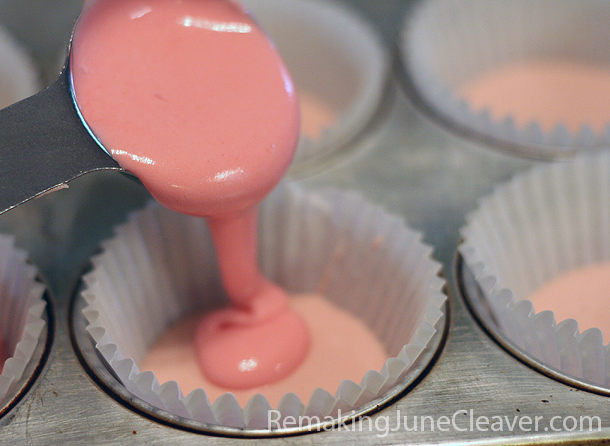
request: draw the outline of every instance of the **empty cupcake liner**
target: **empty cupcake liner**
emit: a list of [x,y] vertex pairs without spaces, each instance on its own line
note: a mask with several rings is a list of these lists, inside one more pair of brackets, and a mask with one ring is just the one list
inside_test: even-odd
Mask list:
[[463,242],[458,249],[474,277],[500,331],[523,352],[560,374],[604,388],[610,388],[610,349],[603,345],[602,332],[595,327],[579,333],[577,321],[570,319],[556,323],[554,312],[548,311],[534,312],[533,305],[527,298],[538,287],[562,273],[581,266],[610,262],[610,152],[594,155],[581,155],[573,160],[536,168],[497,188],[492,195],[481,200],[479,208],[467,217],[467,224],[461,231]]
[[409,88],[428,110],[451,126],[510,150],[517,154],[539,157],[559,157],[610,145],[610,117],[604,131],[594,130],[590,124],[584,124],[579,131],[569,131],[565,123],[560,122],[551,130],[545,130],[535,118],[527,125],[516,125],[514,117],[508,116],[502,120],[493,119],[489,110],[474,110],[469,102],[459,98],[456,92],[459,86],[481,73],[512,62],[534,60],[565,60],[607,67],[610,60],[605,44],[610,38],[610,3],[598,0],[572,1],[530,0],[506,0],[490,2],[485,0],[421,0],[406,14],[399,38],[399,44],[405,78]]
[[346,147],[366,127],[379,107],[389,76],[389,55],[380,37],[370,24],[354,10],[343,3],[331,0],[241,0],[274,42],[290,71],[301,96],[302,114],[309,115],[302,107],[306,105],[305,95],[326,103],[336,116],[335,120],[324,125],[317,136],[302,134],[291,170],[297,171]]
[[[402,219],[391,216],[353,193],[332,190],[316,193],[306,193],[292,186],[282,185],[262,204],[259,223],[261,267],[266,275],[293,293],[318,292],[334,303],[358,316],[374,333],[386,348],[389,358],[382,369],[368,371],[359,383],[344,380],[338,389],[316,389],[308,401],[301,401],[294,393],[285,394],[277,408],[283,417],[300,415],[333,416],[358,408],[384,394],[403,378],[437,332],[437,323],[442,319],[445,297],[441,291],[445,282],[437,275],[441,265],[431,258],[431,248],[422,243],[420,234],[406,228]],[[142,400],[178,416],[204,423],[241,428],[266,429],[270,405],[264,395],[255,395],[243,409],[231,393],[226,393],[211,404],[204,389],[196,389],[185,397],[176,382],[159,383],[152,372],[140,372],[137,364],[168,326],[186,314],[224,304],[211,242],[204,220],[173,213],[156,204],[151,204],[143,210],[132,214],[127,222],[117,228],[115,237],[104,243],[103,252],[92,260],[93,270],[82,278],[86,286],[81,294],[88,304],[83,313],[90,324],[87,328],[101,354],[127,389]]]
[[21,380],[27,378],[24,373],[33,355],[46,324],[42,317],[46,306],[46,301],[42,298],[46,287],[36,279],[38,272],[34,266],[27,262],[27,253],[14,247],[14,238],[10,236],[0,235],[0,335],[7,351],[8,357],[5,362],[0,377],[0,408],[7,404],[19,389]]
[[23,47],[13,38],[9,32],[0,26],[0,108],[6,107],[18,101],[37,93],[41,88],[40,77],[40,73],[32,60]]

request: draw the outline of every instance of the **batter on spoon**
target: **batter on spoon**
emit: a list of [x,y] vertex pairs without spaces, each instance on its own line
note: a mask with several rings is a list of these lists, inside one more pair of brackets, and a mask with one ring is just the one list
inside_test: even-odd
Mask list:
[[262,276],[256,263],[256,235],[257,205],[281,179],[291,162],[298,139],[299,118],[298,103],[292,79],[272,44],[238,4],[225,0],[93,0],[88,2],[75,28],[70,63],[74,94],[79,110],[92,133],[124,168],[138,177],[154,197],[164,205],[178,212],[207,218],[213,236],[225,289],[233,305],[210,315],[202,321],[196,336],[202,369],[211,381],[228,388],[247,388],[283,379],[300,364],[309,349],[309,337],[304,321],[290,310],[285,292]]

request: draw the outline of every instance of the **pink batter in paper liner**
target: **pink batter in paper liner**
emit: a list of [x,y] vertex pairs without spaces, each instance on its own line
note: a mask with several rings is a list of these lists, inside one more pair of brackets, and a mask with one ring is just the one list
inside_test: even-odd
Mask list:
[[500,121],[509,116],[514,119],[517,127],[525,127],[533,121],[538,122],[544,131],[552,131],[557,124],[563,123],[570,132],[577,133],[583,125],[589,125],[595,132],[603,132],[610,121],[610,66],[582,63],[564,60],[527,60],[505,64],[479,74],[463,85],[457,88],[456,95],[467,100],[472,110],[477,111],[488,109],[495,120]]
[[610,341],[610,320],[608,316],[610,312],[610,263],[603,263],[576,268],[560,275],[544,284],[532,293],[529,297],[533,304],[536,312],[547,310],[553,311],[557,323],[567,319],[575,319],[581,332],[590,328],[597,328],[601,330],[606,342]]

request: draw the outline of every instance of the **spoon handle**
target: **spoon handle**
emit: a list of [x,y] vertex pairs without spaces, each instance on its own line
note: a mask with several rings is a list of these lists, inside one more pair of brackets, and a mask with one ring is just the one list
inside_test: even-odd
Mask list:
[[91,171],[106,169],[121,170],[120,166],[107,154],[91,136],[81,121],[72,99],[68,75],[69,70],[65,69],[56,81],[47,89],[0,111],[0,214],[36,196],[62,186],[69,181]]

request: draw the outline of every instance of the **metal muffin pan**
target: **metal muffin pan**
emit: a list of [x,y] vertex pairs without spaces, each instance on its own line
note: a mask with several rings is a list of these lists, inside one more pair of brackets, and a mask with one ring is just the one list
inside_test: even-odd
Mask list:
[[[0,216],[0,229],[16,235],[18,245],[27,249],[55,295],[55,310],[51,316],[48,355],[36,379],[23,395],[0,419],[0,444],[207,444],[211,445],[240,444],[360,444],[364,445],[441,443],[498,444],[591,444],[610,440],[610,406],[608,397],[549,377],[514,356],[495,340],[473,315],[465,302],[454,267],[456,248],[465,214],[476,207],[477,199],[490,191],[494,185],[539,161],[518,158],[487,147],[484,143],[453,132],[424,114],[404,94],[400,83],[392,80],[387,99],[373,126],[345,154],[313,171],[294,177],[305,189],[332,186],[355,190],[393,213],[404,216],[410,226],[423,232],[425,241],[435,247],[435,258],[443,262],[449,296],[446,336],[439,339],[439,349],[421,375],[408,384],[406,390],[370,413],[370,420],[340,423],[332,430],[277,437],[236,438],[231,432],[202,433],[200,427],[181,424],[139,405],[101,382],[96,370],[82,364],[81,350],[91,348],[90,340],[75,337],[77,317],[72,318],[72,300],[85,261],[129,211],[143,204],[149,197],[139,184],[118,173],[93,173],[72,182],[70,188],[37,199]],[[61,51],[61,42],[78,9],[78,1],[63,2],[60,9],[39,0],[26,8],[40,10],[40,14],[26,14],[25,5],[15,0],[0,4],[1,20],[7,20],[12,30],[26,25],[21,20],[28,16],[30,34],[20,30],[19,37],[25,40],[44,63],[48,79],[52,78],[50,47]],[[390,49],[401,15],[408,5],[398,0],[379,2],[351,1],[376,23]],[[554,417],[572,421],[570,417],[599,417],[602,430],[555,429],[550,423]],[[518,422],[498,430],[497,418]],[[415,415],[418,419],[418,430],[412,429]],[[32,20],[39,20],[40,27],[32,26]]]

